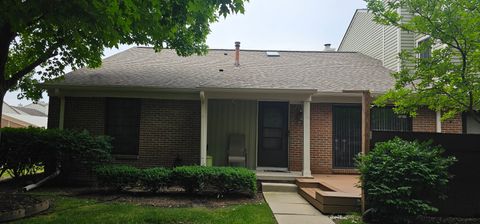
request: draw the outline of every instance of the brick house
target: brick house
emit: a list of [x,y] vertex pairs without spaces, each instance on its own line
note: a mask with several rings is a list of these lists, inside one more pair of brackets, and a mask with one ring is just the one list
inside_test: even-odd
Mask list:
[[[206,56],[179,57],[173,50],[164,50],[158,53],[147,47],[135,47],[105,59],[99,69],[82,68],[67,74],[63,80],[44,84],[50,96],[48,127],[85,130],[98,135],[106,134],[114,137],[114,151],[116,162],[142,167],[163,166],[170,167],[179,161],[183,164],[207,164],[207,158],[211,157],[214,166],[229,166],[229,149],[231,136],[241,136],[245,150],[245,167],[256,170],[280,170],[300,173],[306,177],[314,173],[355,173],[353,158],[362,150],[362,101],[365,109],[364,93],[368,90],[372,97],[382,94],[393,85],[394,81],[390,76],[391,70],[384,67],[381,60],[357,52],[315,51],[278,51],[240,50],[238,44],[235,50],[212,49]],[[371,130],[438,131],[440,127],[435,113],[424,109],[414,118],[395,115],[390,107],[371,109]],[[441,124],[441,131],[458,133],[462,131],[462,119],[454,119]]]

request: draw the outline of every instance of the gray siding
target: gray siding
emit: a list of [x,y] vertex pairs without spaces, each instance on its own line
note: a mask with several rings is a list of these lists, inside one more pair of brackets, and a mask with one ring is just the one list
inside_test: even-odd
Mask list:
[[232,134],[241,134],[245,135],[247,154],[247,167],[251,169],[256,169],[257,127],[257,101],[231,100],[209,100],[208,105],[208,128],[207,133],[208,149],[207,154],[213,157],[213,164],[216,166],[223,166],[227,165],[228,138]]
[[[377,24],[373,21],[373,15],[365,10],[357,10],[345,35],[339,48],[339,51],[354,51],[359,52],[380,60],[383,62],[384,67],[394,71],[399,71],[400,65],[399,54],[401,50],[411,50],[415,47],[416,41],[416,34],[390,26],[385,26]],[[406,10],[400,10],[404,21],[411,19],[411,14]]]
[[382,34],[383,30],[382,25],[377,24],[373,20],[373,15],[365,10],[357,10],[347,31],[338,50],[341,51],[347,51],[360,52],[364,54],[379,60],[383,60],[382,38]]
[[398,59],[399,47],[398,43],[399,35],[399,29],[391,26],[384,26],[383,33],[384,37],[383,48],[384,54],[383,63],[384,67],[385,67],[392,70],[397,71],[399,66],[399,57]]

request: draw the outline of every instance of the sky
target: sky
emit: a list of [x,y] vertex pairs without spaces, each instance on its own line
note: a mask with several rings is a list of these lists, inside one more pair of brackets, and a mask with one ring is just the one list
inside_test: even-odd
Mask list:
[[[207,42],[210,48],[233,49],[235,41],[241,41],[241,49],[284,50],[323,50],[324,44],[329,43],[336,49],[339,45],[343,36],[356,9],[365,8],[367,4],[362,0],[251,0],[245,4],[245,13],[227,16],[227,18],[220,18],[219,21],[211,25],[211,32],[208,37]],[[6,95],[4,101],[11,105],[26,104],[31,102],[27,100],[18,100],[17,97],[18,92],[11,92]],[[132,46],[123,45],[116,49],[106,49],[103,57],[107,57],[132,47]],[[43,101],[48,102],[48,98],[45,92]]]

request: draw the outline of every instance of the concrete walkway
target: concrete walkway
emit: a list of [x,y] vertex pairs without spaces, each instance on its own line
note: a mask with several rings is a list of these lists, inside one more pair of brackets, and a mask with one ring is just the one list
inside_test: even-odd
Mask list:
[[328,217],[324,215],[311,205],[303,198],[296,192],[263,192],[264,197],[273,212],[276,219],[279,224],[334,224],[334,222]]

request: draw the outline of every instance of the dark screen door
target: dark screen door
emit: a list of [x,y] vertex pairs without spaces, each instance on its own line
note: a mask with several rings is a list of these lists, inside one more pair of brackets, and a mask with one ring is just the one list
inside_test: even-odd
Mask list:
[[351,105],[339,105],[337,106],[333,106],[333,164],[334,168],[354,168],[355,166],[354,160],[356,155],[361,152],[361,106]]
[[259,127],[258,154],[258,166],[263,167],[273,167],[284,168],[288,167],[288,103],[282,102],[259,102]]

